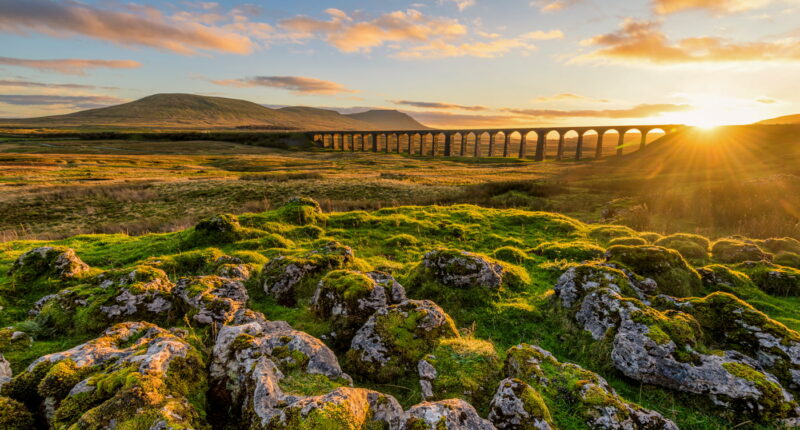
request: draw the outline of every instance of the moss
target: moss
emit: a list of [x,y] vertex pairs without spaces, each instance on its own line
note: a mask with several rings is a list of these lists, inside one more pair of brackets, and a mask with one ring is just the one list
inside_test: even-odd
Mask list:
[[238,219],[235,215],[227,214],[221,214],[203,220],[196,225],[194,229],[186,239],[186,244],[190,246],[198,246],[212,244],[232,243],[238,241],[249,239],[266,235],[264,231],[241,226]]
[[189,275],[210,274],[215,270],[217,260],[225,255],[222,251],[217,248],[204,248],[171,255],[148,258],[144,263],[148,265],[159,268],[172,275]]
[[78,368],[76,364],[71,360],[66,360],[60,361],[53,365],[40,381],[37,387],[37,391],[40,396],[44,398],[48,398],[60,399],[64,398],[75,385],[85,378],[85,376],[93,370],[90,368]]
[[634,237],[619,237],[611,239],[608,243],[609,246],[618,245],[647,245],[648,243],[646,240],[640,237],[632,236]]
[[323,214],[319,204],[314,199],[303,197],[294,197],[288,201],[285,205],[279,208],[275,213],[276,218],[283,222],[299,225],[314,225],[323,224],[326,220],[326,216]]
[[611,240],[615,238],[626,237],[633,237],[637,236],[637,232],[629,227],[614,225],[600,225],[592,228],[588,233],[588,237],[604,245],[608,245]]
[[434,400],[442,400],[452,398],[461,398],[476,407],[481,414],[488,413],[487,408],[498,383],[502,379],[501,372],[503,365],[492,343],[472,338],[443,339],[424,359],[430,363],[436,370],[436,377],[432,383]]
[[686,260],[694,264],[699,265],[705,264],[709,258],[709,251],[710,243],[708,239],[702,236],[691,234],[679,233],[667,236],[655,242],[655,245],[660,246],[678,251]]
[[325,235],[325,231],[323,228],[316,225],[310,224],[296,227],[287,232],[286,236],[290,238],[299,240],[308,239],[319,239]]
[[286,394],[301,396],[313,396],[325,394],[337,388],[347,385],[345,381],[338,381],[332,380],[326,376],[319,374],[308,373],[302,370],[296,370],[287,374],[279,381],[279,385]]
[[390,237],[384,241],[384,245],[390,248],[401,248],[399,249],[414,247],[419,244],[419,240],[415,237],[409,234],[398,234]]
[[779,296],[800,296],[800,269],[776,265],[765,261],[749,261],[733,266],[738,270],[746,274],[753,282],[757,286],[763,291],[769,294]]
[[268,233],[262,237],[255,239],[245,240],[237,242],[237,247],[245,249],[269,249],[273,248],[282,249],[294,248],[295,244],[292,240],[288,239],[281,235],[276,233]]
[[631,313],[632,320],[639,323],[647,326],[649,330],[647,336],[657,343],[663,345],[671,341],[675,343],[678,351],[685,351],[689,349],[696,349],[703,338],[703,332],[699,323],[693,316],[682,312],[674,311],[661,312],[651,308],[645,307],[641,310]]
[[796,239],[788,237],[781,238],[771,238],[756,242],[761,248],[775,254],[782,252],[788,252],[798,254],[800,254],[800,242]]
[[33,416],[25,407],[22,403],[7,397],[0,397],[0,428],[7,430],[27,430],[35,428]]
[[587,242],[545,242],[534,248],[532,252],[549,259],[565,259],[571,261],[588,261],[601,259],[605,253],[605,249]]
[[639,237],[640,237],[645,240],[650,244],[654,244],[657,241],[664,237],[663,235],[658,233],[652,232],[642,232],[644,233],[639,233]]
[[701,292],[702,286],[700,275],[695,271],[677,251],[655,246],[611,246],[607,251],[608,262],[618,263],[628,268],[639,275],[654,279],[658,283],[659,292],[678,297],[696,296]]
[[[549,409],[542,396],[539,392],[529,385],[520,380],[516,379],[512,380],[519,389],[515,394],[522,402],[523,409],[531,416],[544,421],[554,428],[553,420]],[[539,430],[530,422],[526,423],[521,423],[521,430]]]
[[757,288],[746,274],[742,272],[723,265],[713,264],[697,269],[700,275],[705,289],[710,292],[719,291],[736,294],[746,294]]
[[516,247],[510,246],[505,246],[495,250],[492,254],[494,258],[499,260],[518,265],[523,263],[528,260],[529,257],[527,255],[524,251]]
[[795,402],[788,402],[784,400],[783,391],[782,387],[777,383],[769,380],[763,373],[745,364],[736,362],[723,363],[724,368],[733,375],[749,381],[753,383],[762,394],[758,401],[759,405],[759,414],[753,418],[759,421],[767,423],[776,421],[788,416],[793,409],[797,406]]
[[784,251],[780,251],[774,256],[773,262],[777,265],[790,267],[800,269],[800,255],[794,252]]
[[713,259],[717,262],[727,264],[748,261],[760,261],[766,259],[770,259],[771,255],[767,254],[757,245],[753,243],[749,243],[741,240],[728,238],[730,239],[721,239],[713,243],[711,250]]

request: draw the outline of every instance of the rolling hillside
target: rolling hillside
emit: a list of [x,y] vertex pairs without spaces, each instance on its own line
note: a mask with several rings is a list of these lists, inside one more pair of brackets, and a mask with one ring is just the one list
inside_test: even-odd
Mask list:
[[[62,115],[33,118],[0,120],[0,125],[47,127],[109,127],[128,128],[132,127],[197,129],[218,128],[261,128],[275,130],[329,130],[333,129],[356,130],[371,130],[390,127],[395,129],[416,128],[426,128],[407,115],[397,112],[392,115],[385,114],[360,117],[346,116],[334,111],[303,107],[291,107],[279,109],[272,109],[244,100],[186,94],[156,94],[135,101],[109,107],[93,109]],[[370,121],[371,117],[376,117],[376,121]]]
[[764,120],[757,123],[758,124],[766,125],[785,124],[800,124],[800,114],[793,114],[795,115],[790,115]]

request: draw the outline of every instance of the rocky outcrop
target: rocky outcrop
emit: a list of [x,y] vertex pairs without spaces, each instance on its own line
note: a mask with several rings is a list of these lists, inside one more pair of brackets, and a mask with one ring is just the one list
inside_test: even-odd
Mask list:
[[[108,321],[117,321],[134,316],[149,317],[161,317],[173,308],[172,284],[166,274],[161,270],[145,266],[141,266],[129,271],[117,271],[107,272],[99,276],[97,280],[100,289],[112,294],[114,297],[99,306],[99,310]],[[94,297],[82,297],[84,292],[91,294],[90,291],[75,290],[61,291],[60,295],[73,296],[71,300],[74,305],[86,305]]]
[[480,417],[473,407],[463,400],[457,399],[449,399],[436,402],[424,402],[411,407],[407,412],[407,418],[402,430],[438,430],[442,429],[465,430],[494,430],[495,428],[490,422]]
[[436,304],[427,300],[409,300],[399,304],[380,309],[374,313],[356,334],[352,341],[350,350],[347,354],[347,362],[358,373],[378,381],[387,381],[411,371],[415,371],[419,360],[435,348],[440,339],[460,337],[452,319]]
[[214,276],[181,278],[177,283],[174,289],[174,295],[181,299],[188,308],[193,320],[202,324],[225,324],[231,321],[239,310],[244,308],[248,299],[247,290],[243,283],[239,280]]
[[370,390],[346,387],[342,387],[324,395],[303,398],[283,408],[268,422],[267,429],[324,429],[328,428],[355,429],[366,429],[377,428],[391,430],[399,430],[404,421],[404,413],[399,403],[393,397]]
[[351,380],[341,369],[334,353],[319,340],[305,333],[294,330],[285,322],[267,321],[261,314],[247,310],[241,310],[231,323],[221,328],[214,344],[210,369],[212,391],[217,399],[228,404],[242,420],[258,427],[265,425],[281,413],[282,408],[303,398],[307,393],[291,393],[291,387],[285,384],[289,378],[299,378],[298,385],[302,385],[303,379],[314,378],[314,385],[332,388],[351,384]]
[[665,294],[678,297],[685,297],[696,296],[701,292],[702,284],[700,276],[686,261],[678,251],[658,246],[645,245],[641,246],[630,246],[617,245],[609,247],[606,252],[607,262],[620,265],[638,275],[652,279],[656,282],[659,292]]
[[82,261],[76,254],[74,250],[64,247],[47,247],[35,248],[26,252],[17,258],[8,273],[16,279],[24,281],[29,281],[41,277],[53,277],[63,279],[70,279],[75,278],[88,271],[90,267]]
[[313,291],[311,286],[327,271],[345,268],[354,263],[355,257],[351,248],[336,242],[330,242],[317,249],[299,256],[280,256],[267,263],[262,270],[263,288],[266,293],[274,297],[279,304],[292,306],[298,301],[298,290],[309,291],[308,296],[309,300]]
[[370,272],[366,273],[344,270],[338,270],[329,273],[320,281],[311,302],[312,311],[321,319],[329,322],[333,331],[330,337],[334,344],[348,346],[356,332],[369,318],[376,311],[394,304],[398,304],[406,300],[405,289],[391,276],[381,272]]
[[201,428],[205,426],[202,415],[188,399],[202,400],[205,391],[205,378],[203,372],[197,372],[205,366],[199,353],[176,333],[142,322],[121,323],[105,331],[101,337],[66,351],[44,356],[36,360],[23,372],[3,387],[3,393],[29,403],[39,403],[50,428],[124,428],[135,423],[137,427],[154,428]]
[[[530,415],[546,422],[547,415],[538,401],[529,399],[517,402],[518,393],[527,391],[519,381],[529,385],[537,391],[553,397],[559,397],[574,407],[575,413],[591,428],[614,429],[620,430],[653,429],[678,430],[674,423],[655,412],[627,402],[619,396],[603,377],[574,364],[558,362],[552,354],[536,346],[521,344],[508,350],[505,366],[505,373],[508,378],[501,383],[493,403],[491,416],[503,425],[511,420],[517,420],[522,413],[521,408]],[[505,410],[496,410],[496,406],[502,405],[509,402]]]
[[[690,313],[674,310],[662,312],[634,299],[623,297],[618,289],[596,283],[578,282],[573,285],[563,281],[576,279],[565,273],[556,286],[555,291],[561,306],[565,307],[579,327],[589,332],[594,339],[611,339],[610,358],[614,366],[624,374],[633,379],[705,397],[718,405],[728,408],[729,413],[739,414],[749,419],[762,422],[773,422],[796,419],[800,412],[791,394],[782,387],[777,378],[765,370],[756,357],[758,352],[747,355],[735,350],[725,350],[714,353],[703,352],[713,349],[703,343],[707,334],[703,332],[703,319],[698,320]],[[681,303],[677,300],[661,299],[668,302]],[[740,330],[752,330],[741,325]],[[580,270],[594,270],[588,267]]]
[[490,405],[489,421],[499,430],[549,430],[553,428],[552,418],[548,409],[540,394],[533,388],[518,378],[507,378],[500,383]]
[[2,354],[0,354],[0,389],[7,382],[11,379],[12,375],[12,370],[10,366],[10,363],[6,360]]

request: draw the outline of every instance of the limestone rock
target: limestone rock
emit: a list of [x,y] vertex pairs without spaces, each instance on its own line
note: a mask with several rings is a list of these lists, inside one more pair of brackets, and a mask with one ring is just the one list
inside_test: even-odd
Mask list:
[[607,262],[619,264],[629,269],[635,274],[652,279],[657,283],[659,293],[667,294],[678,297],[688,297],[698,295],[702,288],[702,284],[700,276],[686,261],[678,251],[658,246],[647,245],[641,246],[631,246],[616,245],[606,249]]
[[221,327],[213,348],[210,370],[212,390],[218,400],[231,405],[231,409],[245,421],[258,426],[264,426],[280,413],[282,408],[299,400],[303,396],[287,393],[281,386],[283,379],[293,375],[319,377],[332,387],[351,384],[351,378],[342,371],[333,352],[317,339],[291,328],[287,323],[268,321],[259,313],[244,309],[239,311],[233,321],[228,325]]
[[311,302],[312,310],[319,318],[330,322],[334,333],[333,340],[336,345],[348,345],[355,333],[369,318],[376,311],[394,304],[398,304],[406,300],[405,289],[391,276],[381,272],[374,272],[364,273],[345,270],[338,270],[329,273],[320,281]]
[[359,429],[378,428],[392,430],[399,430],[404,420],[404,413],[399,403],[393,397],[373,391],[359,388],[342,387],[324,395],[303,398],[282,409],[279,413],[270,420],[267,428],[276,429],[325,428]]
[[245,306],[248,299],[247,289],[241,281],[215,276],[202,276],[200,277],[189,277],[180,279],[174,289],[174,294],[182,300],[193,312],[193,320],[203,324],[210,324],[214,323],[225,324],[231,321],[237,312]]
[[265,264],[262,271],[264,291],[274,297],[281,305],[293,306],[298,299],[298,290],[301,284],[311,282],[313,277],[322,275],[325,271],[345,268],[354,262],[355,257],[351,248],[336,242],[329,242],[321,247],[301,256],[284,256],[278,257]]
[[[104,290],[111,291],[116,291],[115,297],[99,308],[100,312],[110,321],[117,321],[134,316],[162,316],[173,308],[172,285],[165,273],[159,269],[141,266],[129,272],[121,271],[115,271],[104,273],[98,277],[99,287]],[[86,304],[92,297],[83,298],[73,297],[72,301],[76,305]],[[83,294],[76,294],[76,296],[83,296]]]
[[463,400],[457,399],[449,399],[436,402],[424,402],[411,407],[407,412],[407,418],[402,430],[438,430],[442,429],[453,430],[494,430],[495,428],[490,422],[480,417],[473,407]]
[[[53,428],[124,428],[134,423],[150,428],[201,428],[206,426],[200,412],[187,399],[203,392],[205,384],[204,372],[197,372],[205,367],[199,352],[178,336],[151,324],[142,322],[130,322],[116,325],[104,332],[101,337],[66,351],[44,356],[36,360],[24,371],[3,388],[12,398],[22,398],[32,402],[40,402],[49,426]],[[182,384],[164,384],[169,380],[179,380]]]
[[445,286],[457,288],[467,288],[479,286],[495,291],[501,287],[505,270],[502,264],[489,260],[482,256],[465,251],[451,250],[434,250],[425,254],[421,264],[431,272],[438,282]]
[[[621,398],[602,377],[575,364],[558,362],[552,354],[536,346],[522,344],[509,349],[506,360],[505,371],[508,378],[515,378],[529,385],[539,392],[547,394],[551,397],[559,397],[574,405],[576,412],[589,428],[596,428],[622,430],[650,429],[678,430],[676,425],[656,412],[644,409]],[[508,393],[503,383],[509,383],[506,379],[498,389],[498,395],[493,402],[492,416],[504,425],[517,416],[513,413],[520,404],[515,402],[515,395]],[[508,414],[502,410],[496,411],[495,406],[505,399],[511,399],[512,403],[507,407]],[[516,393],[525,388],[517,383],[512,383],[509,389],[514,388]],[[539,411],[537,415],[546,416],[543,412]]]
[[513,378],[507,378],[500,383],[490,405],[489,421],[499,430],[549,430],[553,428],[552,419],[549,411],[540,394],[532,387],[519,379]]
[[12,371],[10,365],[10,363],[6,360],[2,354],[0,354],[0,389],[7,382],[11,379],[12,375]]
[[64,279],[72,279],[88,271],[90,267],[82,261],[75,253],[73,249],[62,247],[52,247],[48,246],[35,248],[22,254],[13,264],[9,272],[9,274],[20,280],[28,281],[43,276],[54,277]]
[[386,381],[410,371],[416,370],[417,363],[426,354],[433,350],[441,339],[460,337],[452,319],[436,304],[427,300],[409,300],[399,304],[380,309],[374,313],[356,334],[352,341],[350,350],[347,354],[348,362],[358,373],[379,381]]

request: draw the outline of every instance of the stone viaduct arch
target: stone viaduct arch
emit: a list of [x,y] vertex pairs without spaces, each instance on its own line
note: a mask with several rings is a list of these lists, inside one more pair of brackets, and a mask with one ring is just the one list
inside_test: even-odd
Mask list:
[[[395,153],[424,156],[463,157],[501,157],[532,158],[537,161],[573,159],[579,161],[592,157],[596,159],[613,154],[620,156],[628,152],[641,149],[648,145],[651,132],[662,132],[667,135],[683,130],[687,126],[676,124],[662,125],[643,125],[588,127],[547,127],[525,128],[482,129],[375,131],[330,131],[308,132],[309,136],[317,146],[336,151],[353,151]],[[587,147],[587,135],[591,136],[596,133],[598,142],[594,148]],[[639,138],[634,137],[638,132]]]

